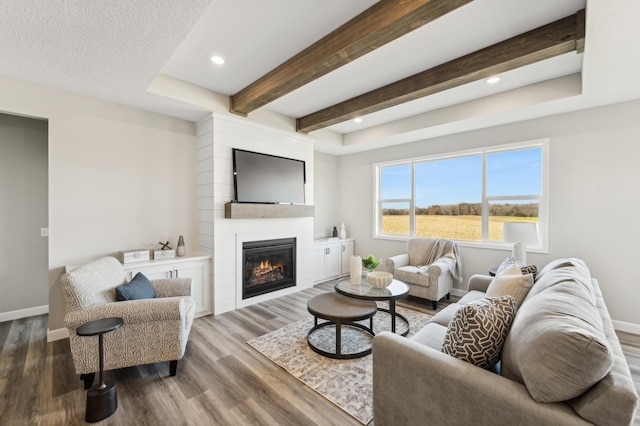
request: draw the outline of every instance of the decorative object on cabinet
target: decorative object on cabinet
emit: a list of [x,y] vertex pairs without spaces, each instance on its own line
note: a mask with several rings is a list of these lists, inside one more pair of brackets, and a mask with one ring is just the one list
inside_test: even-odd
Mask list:
[[338,233],[336,225],[335,227],[334,225],[332,233],[332,237],[336,238],[337,236],[338,238]]
[[165,243],[159,242],[157,243],[161,245],[161,250],[171,250],[171,247],[169,245],[169,241],[168,241]]
[[176,252],[177,257],[181,257],[185,255],[186,253],[186,249],[183,236],[181,235],[180,234],[178,241]]
[[346,239],[347,237],[345,228],[345,224],[343,223],[342,222],[339,235],[340,239]]
[[119,259],[121,263],[126,264],[135,262],[139,262],[146,261],[150,260],[150,251],[142,249],[138,249],[134,250],[123,251],[119,252]]
[[154,260],[162,259],[167,258],[175,258],[176,256],[176,250],[171,249],[169,250],[155,250],[154,253]]
[[361,280],[362,270],[362,260],[360,256],[354,256],[351,256],[350,263],[350,279],[351,283],[356,284],[360,284]]

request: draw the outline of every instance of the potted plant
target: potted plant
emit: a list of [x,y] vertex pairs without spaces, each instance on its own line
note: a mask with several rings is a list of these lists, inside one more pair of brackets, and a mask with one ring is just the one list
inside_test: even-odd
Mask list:
[[375,259],[377,258],[373,255],[371,254],[367,257],[362,259],[362,266],[370,272],[376,269],[377,267],[380,263],[380,259]]

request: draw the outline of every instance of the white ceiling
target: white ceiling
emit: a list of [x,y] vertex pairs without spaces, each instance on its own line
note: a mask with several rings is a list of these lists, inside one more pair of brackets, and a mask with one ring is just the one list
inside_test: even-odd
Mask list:
[[[184,81],[220,96],[233,94],[375,3],[371,0],[110,0],[1,0],[0,5],[0,75],[197,122],[208,111],[207,107],[151,93],[148,89],[157,78],[167,76]],[[570,53],[503,74],[500,84],[491,86],[479,81],[365,116],[362,123],[345,122],[328,128],[341,135],[326,144],[318,136],[317,150],[342,154],[556,113],[640,98],[640,85],[635,81],[640,72],[640,55],[637,48],[640,2],[636,0],[588,0],[587,5],[587,30],[585,54]],[[585,0],[477,0],[372,52],[327,75],[263,107],[294,119],[574,13],[585,7]],[[227,59],[223,66],[214,65],[209,59],[214,53]]]

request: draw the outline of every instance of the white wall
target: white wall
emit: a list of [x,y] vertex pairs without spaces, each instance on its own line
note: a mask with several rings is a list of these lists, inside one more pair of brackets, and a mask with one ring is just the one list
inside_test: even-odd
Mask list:
[[[640,252],[637,245],[640,240],[640,232],[635,215],[640,209],[640,168],[638,164],[638,137],[640,133],[640,100],[615,105],[549,117],[351,155],[338,157],[340,182],[339,183],[340,217],[351,226],[350,237],[356,238],[356,254],[373,253],[384,258],[404,251],[405,242],[373,239],[373,163],[383,161],[467,149],[474,147],[545,138],[550,138],[550,239],[548,255],[529,253],[528,260],[541,267],[553,259],[563,257],[577,257],[585,260],[593,276],[598,279],[611,315],[620,330],[634,324],[633,331],[640,332],[640,311],[636,308],[640,297],[640,279],[634,271]],[[496,250],[461,247],[464,281],[458,288],[464,289],[469,276],[476,273],[486,273],[489,267],[498,265],[510,252],[504,250]],[[316,186],[334,185],[331,176],[317,181]],[[317,217],[320,222],[326,219]]]
[[48,154],[47,121],[38,120],[4,114],[0,114],[0,294],[0,322],[48,312],[48,238],[41,236],[40,229],[48,227]]
[[[314,238],[321,238],[330,236],[334,225],[340,229],[339,206],[339,183],[338,162],[337,157],[327,154],[316,152],[314,156],[314,166],[315,170],[314,177],[316,181],[321,180],[322,185],[315,187],[314,201],[315,207],[314,234]],[[345,223],[345,228],[349,225]]]
[[156,242],[170,240],[175,244],[179,235],[184,235],[189,250],[197,245],[196,223],[195,164],[196,146],[195,127],[193,123],[0,77],[0,112],[49,119],[49,311],[49,329],[63,328],[64,306],[59,280],[65,265],[82,263],[104,255],[116,254],[121,249],[159,247]]

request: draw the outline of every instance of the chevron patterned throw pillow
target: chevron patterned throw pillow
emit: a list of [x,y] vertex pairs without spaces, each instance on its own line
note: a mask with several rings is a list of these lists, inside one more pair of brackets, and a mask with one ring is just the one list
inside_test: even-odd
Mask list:
[[442,352],[483,368],[489,367],[499,361],[503,345],[516,312],[516,300],[511,296],[503,296],[499,297],[489,297],[474,301],[460,307],[449,324],[442,348]]

